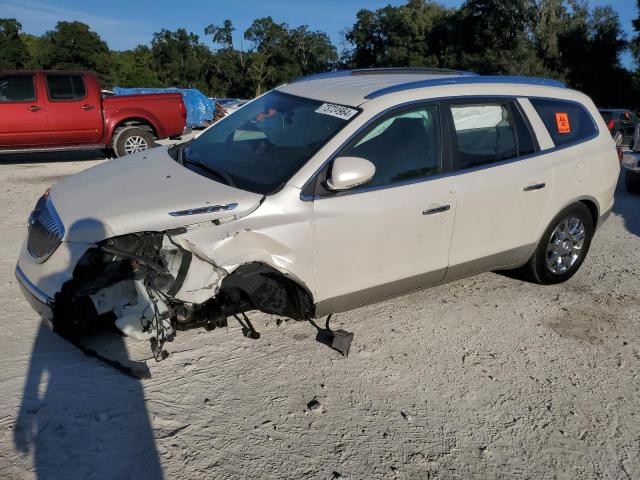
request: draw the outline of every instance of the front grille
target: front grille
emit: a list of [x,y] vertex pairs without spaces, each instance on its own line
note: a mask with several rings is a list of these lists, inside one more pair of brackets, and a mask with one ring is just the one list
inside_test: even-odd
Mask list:
[[38,201],[34,210],[29,218],[29,226],[27,248],[31,255],[40,261],[46,260],[55,250],[59,245],[64,235],[64,228],[49,198],[48,194],[44,194]]

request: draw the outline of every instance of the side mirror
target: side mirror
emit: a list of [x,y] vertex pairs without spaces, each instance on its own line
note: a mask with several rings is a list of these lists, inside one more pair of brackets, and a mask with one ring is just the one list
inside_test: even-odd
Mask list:
[[333,162],[331,174],[331,178],[327,180],[327,186],[334,191],[340,191],[349,189],[363,184],[372,179],[375,173],[376,169],[374,164],[368,160],[358,157],[338,157]]

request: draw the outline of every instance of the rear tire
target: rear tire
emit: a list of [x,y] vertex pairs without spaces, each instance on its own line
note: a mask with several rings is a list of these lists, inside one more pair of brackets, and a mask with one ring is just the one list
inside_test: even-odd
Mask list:
[[633,194],[640,195],[640,172],[636,172],[628,170],[626,170],[625,175],[625,185],[628,192]]
[[113,142],[113,148],[117,157],[120,157],[146,150],[153,147],[155,145],[153,136],[149,131],[139,127],[127,127],[117,133]]
[[587,255],[594,232],[594,222],[590,211],[583,203],[577,203],[570,206],[557,215],[546,230],[528,263],[522,269],[522,273],[525,279],[538,284],[549,285],[561,283],[570,279],[579,269]]

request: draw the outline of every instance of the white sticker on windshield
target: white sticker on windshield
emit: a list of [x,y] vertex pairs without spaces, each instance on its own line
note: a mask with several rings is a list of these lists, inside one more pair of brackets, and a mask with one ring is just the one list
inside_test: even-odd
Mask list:
[[336,117],[344,120],[348,120],[358,113],[358,110],[343,106],[329,103],[324,103],[314,112]]

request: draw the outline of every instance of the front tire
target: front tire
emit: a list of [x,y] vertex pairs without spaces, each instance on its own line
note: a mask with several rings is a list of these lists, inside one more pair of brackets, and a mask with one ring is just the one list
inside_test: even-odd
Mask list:
[[554,218],[542,237],[533,255],[523,269],[523,273],[527,279],[535,283],[546,285],[558,284],[569,280],[579,269],[587,255],[594,232],[594,222],[590,211],[583,203],[577,203],[567,208]]
[[625,185],[628,192],[633,194],[640,195],[640,172],[631,171],[626,169],[625,176]]
[[148,149],[154,147],[154,138],[150,132],[140,127],[128,127],[117,133],[113,143],[113,148],[117,157],[121,157],[127,155],[140,152]]

